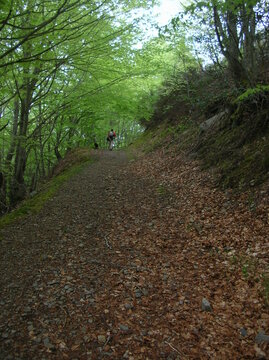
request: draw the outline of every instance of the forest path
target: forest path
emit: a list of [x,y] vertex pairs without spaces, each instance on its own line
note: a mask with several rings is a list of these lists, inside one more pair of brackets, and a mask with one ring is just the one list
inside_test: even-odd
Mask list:
[[[159,152],[129,163],[124,152],[97,151],[98,161],[86,166],[84,170],[64,184],[38,215],[30,216],[1,231],[0,268],[1,273],[0,288],[0,359],[218,359],[253,358],[257,352],[254,348],[255,331],[261,328],[267,331],[268,312],[256,283],[250,284],[242,277],[241,264],[233,264],[228,260],[240,250],[264,245],[264,239],[268,235],[267,204],[261,203],[261,211],[257,213],[255,219],[243,200],[234,200],[229,192],[225,194],[215,190],[209,175],[201,172],[196,163]],[[208,298],[213,308],[211,312],[203,311],[201,307],[203,298]],[[245,239],[255,235],[255,243],[245,245]]]

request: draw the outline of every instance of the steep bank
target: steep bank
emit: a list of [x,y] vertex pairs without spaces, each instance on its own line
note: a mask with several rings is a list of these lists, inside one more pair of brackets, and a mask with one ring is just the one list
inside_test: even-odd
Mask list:
[[194,91],[192,95],[186,96],[184,92],[178,90],[176,86],[167,89],[164,85],[164,90],[156,104],[155,109],[150,121],[144,123],[146,130],[147,151],[160,146],[168,147],[170,143],[178,143],[178,150],[183,150],[194,158],[198,158],[204,168],[214,172],[216,181],[222,189],[231,188],[241,192],[269,181],[269,86],[260,84],[253,88],[245,89],[240,89],[229,86],[224,87],[225,79],[217,70],[215,81],[210,78],[210,68],[204,73],[205,83]]

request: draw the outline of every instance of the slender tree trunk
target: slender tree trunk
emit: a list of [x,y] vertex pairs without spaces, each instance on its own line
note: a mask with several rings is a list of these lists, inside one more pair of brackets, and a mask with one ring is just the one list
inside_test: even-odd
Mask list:
[[30,104],[30,85],[28,84],[25,98],[21,99],[21,110],[19,126],[19,137],[16,148],[16,153],[14,170],[14,174],[11,181],[10,196],[11,207],[15,205],[20,201],[24,199],[26,194],[26,186],[24,180],[24,174],[26,166],[27,157],[26,148],[26,137],[28,125],[29,118]]
[[[229,68],[236,85],[239,87],[243,86],[247,86],[251,83],[247,69],[245,65],[245,59],[244,54],[241,53],[240,44],[238,34],[238,14],[231,10],[228,10],[225,17],[225,28],[223,25],[218,11],[217,6],[213,6],[213,11],[215,30],[220,48],[222,53],[228,61]],[[247,30],[245,28],[249,26],[249,25],[246,19],[246,23],[242,27],[242,31],[245,38],[247,35]]]
[[28,117],[26,113],[25,114],[25,109],[22,108],[20,123],[19,139],[16,148],[16,153],[14,173],[11,183],[10,195],[11,205],[15,205],[20,200],[24,199],[26,193],[26,189],[24,181],[24,173],[26,165],[26,148],[25,150],[26,143],[25,138],[27,126],[26,122],[28,121]]
[[55,155],[58,161],[59,161],[63,158],[62,157],[59,151],[58,146],[59,145],[55,145],[54,150]]
[[243,60],[248,76],[249,81],[251,86],[255,86],[257,78],[257,58],[256,49],[254,45],[255,43],[255,39],[256,25],[255,14],[252,6],[248,5],[247,10],[245,5],[243,5],[241,14],[242,20],[242,26],[244,34],[243,51],[243,56],[244,54]]
[[31,181],[30,192],[32,192],[36,190],[38,179],[39,177],[40,165],[37,152],[37,149],[35,149],[35,170],[32,175]]
[[14,101],[13,120],[13,125],[11,137],[10,146],[8,151],[4,162],[4,166],[3,179],[1,193],[2,191],[2,203],[4,208],[8,208],[8,205],[7,194],[10,188],[10,184],[12,175],[12,165],[11,165],[15,150],[17,133],[18,132],[19,112],[19,101],[17,97],[16,97]]
[[[50,176],[51,173],[52,165],[52,163],[49,156],[48,155],[47,168],[47,172]],[[48,141],[47,148],[48,154],[52,153],[51,152],[51,146],[49,142]]]
[[[39,104],[39,118],[40,124],[38,133],[39,137],[39,143],[40,159],[40,163],[41,167],[40,172],[41,177],[44,178],[45,176],[45,171],[44,154],[44,145],[42,139],[42,125],[41,127],[42,121],[42,114],[41,101]],[[39,167],[39,164],[38,165]]]
[[62,157],[60,153],[59,148],[61,142],[62,134],[62,129],[63,121],[64,121],[63,117],[61,117],[59,122],[61,126],[60,128],[56,130],[56,141],[54,145],[54,153],[58,161],[59,161],[63,158]]
[[0,214],[2,214],[6,211],[7,207],[6,202],[6,189],[4,173],[2,172],[0,172]]
[[19,115],[19,108],[20,110],[19,101],[17,97],[14,102],[13,122],[13,126],[11,138],[11,142],[10,147],[7,154],[5,162],[5,166],[7,169],[7,171],[9,171],[11,162],[14,155],[14,153],[16,142],[16,138],[18,129]]
[[[38,77],[38,75],[41,69],[39,66],[35,67],[30,64],[24,68],[22,85],[19,95],[20,98],[21,108],[19,126],[19,137],[17,142],[16,151],[15,163],[14,170],[14,174],[11,182],[10,193],[10,202],[12,207],[25,198],[27,191],[24,178],[25,168],[26,170],[27,154],[26,150],[27,142],[27,133],[29,121],[29,115],[32,102],[33,93]],[[27,58],[31,55],[32,49],[31,43],[27,43],[23,49],[25,58]]]

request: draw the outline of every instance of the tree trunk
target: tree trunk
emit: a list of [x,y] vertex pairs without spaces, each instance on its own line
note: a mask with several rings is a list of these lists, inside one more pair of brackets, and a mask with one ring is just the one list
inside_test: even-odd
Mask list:
[[2,192],[2,203],[5,208],[8,208],[7,197],[7,192],[9,191],[12,174],[12,161],[14,154],[16,143],[16,139],[18,130],[19,112],[19,101],[17,97],[16,97],[14,101],[13,120],[13,125],[11,137],[10,146],[5,159],[3,177],[4,177],[1,190]]
[[[47,172],[50,176],[51,173],[52,165],[51,159],[50,161],[50,156],[48,156],[47,165]],[[51,146],[49,142],[48,141],[47,148],[48,154],[52,153],[51,152]]]
[[57,144],[54,148],[54,152],[57,159],[59,162],[62,158],[62,157],[60,153]]
[[41,101],[39,104],[39,119],[40,123],[38,135],[39,135],[39,144],[40,158],[40,162],[41,168],[40,170],[41,174],[40,174],[43,179],[45,176],[45,171],[44,154],[44,145],[42,139],[42,125],[41,127],[42,121],[42,114]]
[[252,6],[248,5],[247,10],[244,5],[242,12],[242,26],[244,34],[243,51],[244,58],[243,56],[244,65],[248,74],[248,78],[251,86],[255,86],[257,78],[257,54],[255,46],[254,46],[256,38],[255,31],[256,33],[256,25],[255,14]]
[[6,201],[6,191],[5,178],[3,172],[0,172],[0,214],[1,214],[5,213],[7,208]]
[[[26,167],[27,155],[26,149],[27,143],[27,133],[29,121],[29,115],[32,102],[33,93],[37,81],[38,75],[41,70],[40,66],[34,67],[30,63],[24,67],[22,81],[22,86],[19,92],[19,96],[21,105],[21,109],[19,125],[19,136],[16,148],[16,155],[15,160],[14,173],[11,181],[10,194],[10,200],[11,206],[15,205],[19,202],[24,199],[27,191],[24,179],[24,175]],[[31,56],[32,50],[32,43],[26,43],[23,50],[25,59]]]
[[37,163],[35,172],[34,172],[32,176],[30,189],[30,193],[34,192],[36,190],[37,186],[39,171],[39,163]]
[[[256,67],[255,52],[255,15],[253,11],[244,11],[244,7],[241,11],[233,9],[227,10],[226,14],[222,14],[222,18],[221,20],[217,6],[213,6],[213,11],[215,30],[220,48],[222,53],[228,61],[229,69],[237,87],[246,87],[255,85],[256,76],[255,65]],[[239,17],[241,17],[241,29],[239,29]],[[238,34],[240,30],[240,39]],[[243,40],[243,47],[242,44],[242,38]]]
[[[28,124],[30,107],[29,96],[26,96],[26,98],[21,100],[21,110],[19,126],[19,139],[17,143],[16,150],[14,173],[12,180],[11,179],[10,198],[11,206],[16,205],[20,201],[24,199],[26,194],[26,186],[24,180],[24,174],[26,166],[27,157],[26,148],[26,137]],[[27,93],[29,94],[29,85]]]

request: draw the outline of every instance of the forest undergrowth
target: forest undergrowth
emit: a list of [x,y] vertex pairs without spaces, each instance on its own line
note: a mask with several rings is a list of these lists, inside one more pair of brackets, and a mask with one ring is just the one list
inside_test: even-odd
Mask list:
[[200,163],[178,149],[178,143],[171,143],[167,141],[145,153],[133,148],[129,162],[125,152],[96,151],[97,161],[86,165],[83,171],[75,175],[63,185],[38,214],[32,214],[1,230],[0,270],[3,275],[0,283],[1,299],[0,332],[1,340],[0,359],[66,359],[70,358],[89,359],[246,359],[268,358],[269,290],[268,245],[269,221],[268,184],[242,193],[217,188],[211,171],[202,171]]

